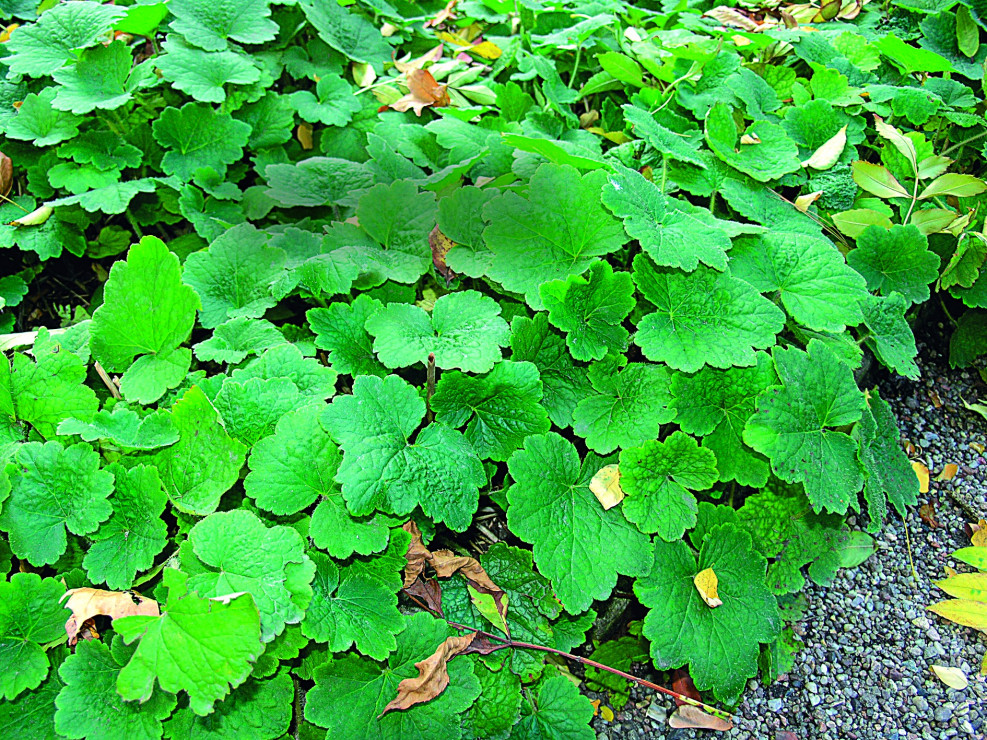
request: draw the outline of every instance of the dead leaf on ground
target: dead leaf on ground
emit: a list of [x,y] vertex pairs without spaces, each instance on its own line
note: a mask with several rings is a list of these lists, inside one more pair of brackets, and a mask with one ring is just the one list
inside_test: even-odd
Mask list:
[[705,712],[695,706],[684,704],[676,709],[668,719],[669,726],[676,729],[681,728],[707,729],[719,731],[729,731],[733,726],[731,721]]
[[[687,669],[679,669],[673,671],[672,682],[672,690],[677,693],[696,701],[701,701],[701,697]],[[687,704],[681,699],[674,696],[674,700],[677,706],[681,706]]]
[[589,488],[605,510],[609,510],[620,503],[625,495],[621,488],[619,480],[619,466],[614,464],[603,467],[592,477]]
[[418,117],[426,107],[445,107],[450,105],[450,99],[445,85],[440,85],[428,71],[423,69],[414,69],[407,74],[408,93],[385,108],[401,112],[413,110]]
[[593,706],[594,710],[593,715],[594,717],[598,716],[601,703],[601,700],[597,699],[591,701],[591,705]]
[[822,196],[823,192],[820,190],[798,196],[795,201],[794,204],[797,210],[803,213],[806,213],[811,205]]
[[443,233],[437,224],[430,233],[428,239],[431,250],[433,264],[436,270],[443,278],[446,282],[447,287],[458,275],[446,264],[446,256],[450,249],[455,246],[455,242]]
[[987,547],[987,521],[980,519],[978,523],[968,525],[970,530],[969,535],[971,540],[971,544],[976,547]]
[[304,122],[297,127],[296,135],[297,139],[304,150],[311,150],[313,147],[313,128],[311,124]]
[[758,23],[747,16],[740,9],[724,6],[720,6],[703,13],[704,17],[709,17],[714,19],[725,26],[735,28],[750,32],[758,32],[760,28]]
[[440,44],[419,57],[413,58],[409,55],[403,60],[394,60],[394,66],[399,72],[407,74],[415,70],[419,70],[423,68],[425,64],[432,62],[437,62],[442,58],[444,45]]
[[443,616],[442,603],[442,594],[441,587],[437,580],[432,578],[428,578],[418,577],[411,585],[404,587],[404,591],[410,596],[416,597],[425,604],[429,610],[441,617]]
[[936,517],[936,504],[935,500],[931,500],[919,507],[919,513],[920,517],[930,528],[935,529],[941,526]]
[[987,450],[987,446],[981,443],[977,442],[973,442],[969,444],[970,448],[974,450],[980,454],[982,454]]
[[609,707],[604,705],[600,707],[600,715],[605,722],[613,722],[615,718],[613,710]]
[[434,27],[443,23],[447,20],[453,17],[455,7],[458,0],[450,0],[447,4],[436,16],[429,20],[424,25],[425,28]]
[[72,615],[65,625],[69,645],[75,645],[81,626],[89,619],[98,615],[105,615],[114,620],[121,617],[137,615],[160,616],[158,602],[142,596],[134,591],[115,592],[92,588],[77,588],[66,591],[59,601],[66,600],[64,606],[72,611]]
[[718,579],[712,568],[706,568],[698,573],[694,578],[694,585],[705,603],[711,608],[715,608],[720,606],[724,603],[718,596]]
[[920,484],[920,493],[929,493],[929,484],[930,474],[928,468],[921,462],[914,461],[911,463]]
[[0,152],[0,195],[7,196],[11,189],[13,184],[12,161],[10,157]]
[[409,521],[401,527],[411,535],[411,541],[406,556],[407,563],[404,570],[404,587],[407,588],[423,573],[425,561],[431,554],[423,544],[421,532],[414,521]]
[[944,684],[953,689],[960,690],[966,689],[969,683],[967,677],[961,669],[954,667],[949,667],[937,665],[932,665],[931,668],[934,673]]
[[953,463],[947,463],[936,479],[938,481],[945,481],[952,480],[958,472],[959,468],[957,464]]
[[943,403],[940,397],[936,391],[932,389],[929,393],[930,400],[932,401],[934,408],[938,409],[942,407]]
[[402,680],[398,685],[396,698],[387,704],[378,719],[393,710],[405,710],[417,704],[429,701],[440,695],[448,685],[450,681],[446,665],[450,659],[466,651],[477,636],[475,632],[467,635],[446,638],[430,657],[414,664],[420,673],[417,677]]

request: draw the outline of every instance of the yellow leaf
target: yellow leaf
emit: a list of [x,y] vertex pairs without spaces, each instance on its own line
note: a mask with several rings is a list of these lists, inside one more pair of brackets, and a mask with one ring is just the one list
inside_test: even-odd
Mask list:
[[987,603],[987,573],[964,573],[954,575],[944,580],[933,582],[951,597]]
[[803,213],[807,212],[812,203],[816,201],[824,192],[820,190],[798,196],[795,201],[794,204],[797,210]]
[[931,669],[942,682],[951,688],[958,690],[966,689],[969,683],[967,678],[961,669],[954,667],[948,667],[936,665],[932,665]]
[[463,50],[489,60],[495,60],[501,57],[502,51],[497,45],[489,41],[484,41],[480,43],[472,45]]
[[308,150],[313,149],[313,128],[311,124],[303,122],[297,127],[296,136],[303,149]]
[[930,476],[928,468],[923,464],[913,460],[912,465],[920,484],[920,493],[929,493],[929,478]]
[[704,601],[709,607],[714,608],[722,605],[722,601],[718,596],[717,590],[718,586],[718,579],[712,568],[707,568],[697,574],[694,578],[694,584],[697,590]]
[[756,134],[750,134],[744,133],[740,139],[740,143],[744,145],[756,145],[762,142]]
[[958,471],[958,465],[954,463],[947,463],[944,467],[941,473],[937,476],[936,480],[940,481],[947,480],[952,480],[956,475]]
[[974,546],[959,549],[953,553],[954,557],[976,568],[981,571],[987,571],[987,548]]
[[987,548],[987,529],[983,525],[972,535],[971,540],[974,547],[983,547]]
[[607,722],[613,722],[615,717],[614,716],[614,712],[609,707],[605,706],[600,706],[600,714],[603,720]]
[[594,717],[598,716],[601,702],[601,700],[597,699],[591,701],[591,705],[592,705],[594,710],[593,715]]
[[818,170],[825,170],[831,168],[838,161],[844,150],[847,142],[847,126],[844,126],[834,135],[817,149],[803,164],[804,167],[809,167]]
[[941,602],[926,608],[949,620],[959,624],[981,630],[987,630],[987,604],[975,601],[963,599],[955,599]]
[[374,70],[373,66],[367,63],[354,63],[352,66],[352,72],[354,81],[360,88],[368,87],[373,84],[377,77],[376,71]]
[[44,224],[53,212],[53,208],[49,206],[41,206],[32,212],[13,221],[8,225],[19,226],[32,226]]
[[619,469],[617,465],[607,465],[598,471],[590,481],[590,490],[594,494],[605,510],[612,508],[621,502],[624,497],[619,481]]

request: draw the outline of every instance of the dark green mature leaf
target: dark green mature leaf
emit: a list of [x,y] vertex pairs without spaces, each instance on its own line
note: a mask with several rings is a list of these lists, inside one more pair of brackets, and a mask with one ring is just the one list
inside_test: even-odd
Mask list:
[[557,675],[541,683],[533,703],[532,712],[522,718],[510,736],[522,740],[591,740],[596,736],[589,724],[594,714],[594,707],[590,702],[567,677]]
[[310,22],[318,32],[320,37],[330,46],[355,61],[373,64],[378,69],[391,58],[392,50],[376,27],[367,20],[348,9],[332,3],[317,3],[312,0],[302,0],[299,4]]
[[741,137],[733,118],[731,108],[720,101],[711,108],[706,118],[705,127],[706,140],[711,149],[722,161],[761,182],[767,182],[800,169],[801,165],[798,155],[798,148],[780,125],[758,120],[746,130],[747,134],[758,143],[746,144],[739,141]]
[[286,671],[281,671],[269,680],[250,679],[236,689],[209,716],[199,717],[187,707],[176,712],[164,726],[165,735],[176,740],[207,738],[227,738],[234,737],[240,740],[270,740],[283,736],[287,731],[291,722],[294,696],[293,682]]
[[0,675],[0,696],[7,702],[17,698],[24,690],[37,688],[48,674],[49,662],[41,646],[53,641],[64,634],[64,622],[70,613],[58,603],[65,590],[64,585],[51,578],[42,579],[34,573],[16,573],[7,581],[0,582]]
[[206,105],[189,102],[180,109],[171,106],[163,110],[153,125],[154,139],[167,150],[161,162],[162,170],[169,175],[174,175],[184,181],[190,181],[198,168],[210,167],[222,176],[228,165],[239,159],[247,142],[251,130],[248,124],[235,120],[227,113],[219,113]]
[[847,262],[866,279],[868,289],[878,291],[883,295],[888,295],[892,292],[900,293],[909,303],[919,303],[929,299],[929,284],[935,281],[939,274],[940,260],[938,255],[928,249],[928,240],[916,227],[895,225],[888,230],[878,226],[868,226],[857,239],[857,247],[847,255]]
[[888,367],[916,381],[921,373],[914,359],[918,353],[914,335],[904,315],[908,308],[908,301],[897,292],[893,292],[885,298],[868,295],[861,303],[865,326],[870,332],[870,343],[879,360]]
[[383,308],[383,304],[367,295],[361,294],[351,304],[334,303],[327,307],[310,309],[306,314],[312,330],[316,333],[315,343],[317,347],[328,350],[330,363],[338,373],[354,376],[363,375],[386,376],[387,370],[374,355],[372,338],[365,328],[366,321]]
[[273,40],[278,30],[278,25],[270,17],[271,13],[269,0],[219,0],[215,2],[203,3],[192,0],[170,0],[169,10],[175,17],[171,24],[172,28],[183,35],[191,43],[209,51],[218,51],[228,49],[228,41],[235,41],[246,44],[258,44]]

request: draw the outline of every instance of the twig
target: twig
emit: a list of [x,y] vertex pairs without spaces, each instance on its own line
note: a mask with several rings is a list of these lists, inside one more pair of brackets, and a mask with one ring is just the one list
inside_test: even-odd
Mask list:
[[94,364],[94,369],[109,390],[114,399],[119,399],[122,397],[119,389],[109,375],[97,360]]

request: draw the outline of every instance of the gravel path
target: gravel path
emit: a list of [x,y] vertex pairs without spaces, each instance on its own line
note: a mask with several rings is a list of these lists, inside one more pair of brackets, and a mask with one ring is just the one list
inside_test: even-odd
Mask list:
[[[937,500],[936,517],[941,526],[933,530],[912,510],[906,519],[917,580],[911,577],[904,525],[896,513],[877,539],[878,551],[858,569],[842,571],[829,588],[808,586],[806,615],[796,628],[805,643],[790,674],[767,688],[752,680],[737,713],[737,726],[726,734],[669,729],[664,720],[650,720],[646,714],[652,701],[649,692],[634,690],[630,704],[609,723],[598,717],[593,721],[598,740],[721,738],[752,740],[877,739],[987,738],[987,682],[977,674],[987,646],[987,639],[975,631],[949,623],[924,608],[946,596],[931,583],[944,577],[944,565],[956,566],[948,556],[955,549],[970,544],[962,529],[972,516],[987,517],[987,458],[969,444],[987,444],[987,420],[963,408],[962,400],[987,399],[987,388],[974,372],[948,370],[944,359],[930,348],[920,348],[922,379],[916,383],[897,377],[881,383],[881,394],[893,405],[903,436],[917,446],[916,455],[932,472],[931,490],[919,501]],[[950,690],[931,673],[930,664],[961,667],[971,681],[964,691]],[[950,482],[933,480],[948,462],[959,464],[959,472]],[[662,718],[672,703],[658,698],[651,714]]]

